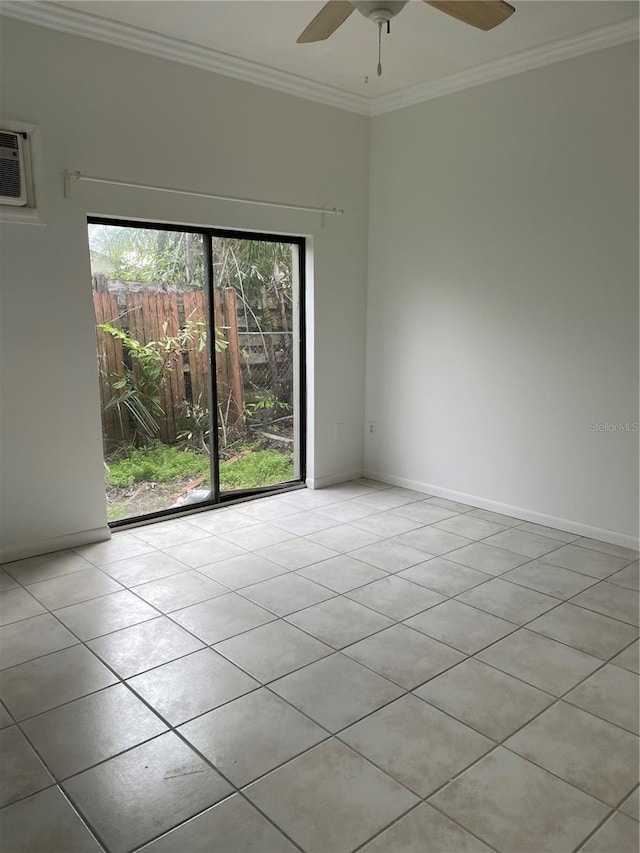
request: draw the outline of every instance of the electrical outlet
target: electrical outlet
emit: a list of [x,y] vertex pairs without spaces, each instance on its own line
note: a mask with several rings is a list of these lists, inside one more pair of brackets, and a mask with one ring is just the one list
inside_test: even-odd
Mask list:
[[375,433],[375,422],[369,420],[368,425],[368,431],[370,435],[376,434]]

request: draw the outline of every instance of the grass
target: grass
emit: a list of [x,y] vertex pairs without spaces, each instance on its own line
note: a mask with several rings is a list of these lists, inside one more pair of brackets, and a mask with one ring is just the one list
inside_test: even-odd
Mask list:
[[[120,452],[118,457],[107,463],[106,486],[114,488],[128,488],[138,483],[170,484],[203,476],[205,485],[209,483],[210,465],[209,457],[192,449],[184,449],[158,444],[148,448],[137,448],[129,447]],[[270,485],[291,480],[295,477],[292,454],[269,450],[258,450],[220,465],[220,488],[225,491]],[[121,517],[126,512],[122,504],[113,507],[113,511]]]
[[116,501],[112,503],[107,503],[107,519],[109,522],[124,519],[128,514],[129,508],[126,502]]
[[228,463],[220,465],[220,486],[222,490],[229,490],[264,486],[292,480],[294,476],[294,470],[292,454],[266,450],[254,452]]
[[138,483],[150,482],[159,483],[168,483],[201,476],[208,478],[209,472],[209,457],[190,449],[183,449],[157,444],[148,448],[126,448],[123,456],[107,464],[106,485],[112,487],[126,488]]

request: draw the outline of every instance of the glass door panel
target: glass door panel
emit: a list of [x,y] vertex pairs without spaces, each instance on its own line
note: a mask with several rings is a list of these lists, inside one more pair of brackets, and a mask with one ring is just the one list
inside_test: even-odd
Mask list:
[[297,480],[301,478],[300,323],[300,249],[296,243],[275,240],[214,236],[212,245],[217,403],[218,467],[220,490],[222,496],[257,490]]
[[207,500],[211,498],[210,393],[207,274],[203,235],[186,231],[129,226],[93,220],[88,225],[92,280],[92,290],[96,324],[107,508],[109,522],[147,515]]

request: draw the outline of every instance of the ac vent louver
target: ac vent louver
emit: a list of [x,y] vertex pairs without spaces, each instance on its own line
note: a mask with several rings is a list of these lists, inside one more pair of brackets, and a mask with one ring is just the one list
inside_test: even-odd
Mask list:
[[4,131],[0,130],[0,205],[27,206],[27,187],[25,173],[25,159],[24,140],[21,134]]
[[17,150],[19,146],[18,139],[18,134],[0,131],[0,147],[5,148],[12,148]]

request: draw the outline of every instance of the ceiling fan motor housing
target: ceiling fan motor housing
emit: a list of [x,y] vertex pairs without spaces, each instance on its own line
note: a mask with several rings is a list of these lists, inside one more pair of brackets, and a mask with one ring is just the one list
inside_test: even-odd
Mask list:
[[407,0],[352,0],[354,6],[361,14],[370,20],[378,24],[386,23],[400,12],[406,4]]

